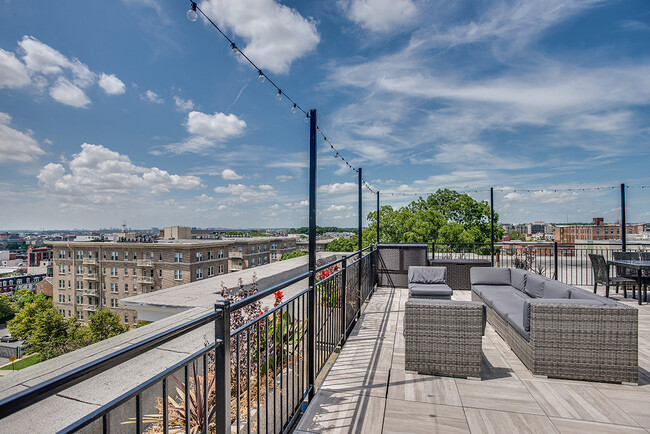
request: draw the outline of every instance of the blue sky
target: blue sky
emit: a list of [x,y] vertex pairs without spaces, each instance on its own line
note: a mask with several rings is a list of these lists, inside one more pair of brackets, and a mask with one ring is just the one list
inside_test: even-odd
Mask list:
[[[478,200],[488,199],[487,188],[496,187],[495,207],[503,222],[554,221],[587,221],[598,215],[611,222],[618,218],[619,191],[610,187],[629,183],[627,221],[650,221],[650,187],[650,147],[650,6],[646,0],[598,0],[494,1],[340,0],[333,2],[254,0],[205,0],[198,4],[272,80],[305,109],[317,108],[319,125],[336,148],[355,167],[363,167],[364,180],[383,193],[381,202],[400,207],[416,197],[445,187],[470,192]],[[257,71],[233,55],[227,42],[201,18],[193,23],[185,17],[191,3],[179,0],[94,2],[2,0],[0,12],[0,229],[117,227],[126,219],[128,226],[141,228],[170,225],[260,227],[287,227],[307,225],[308,126],[285,99],[277,101],[275,88],[257,79]],[[321,141],[319,145],[318,224],[356,226],[356,175]],[[364,191],[364,212],[375,207],[375,197]]]

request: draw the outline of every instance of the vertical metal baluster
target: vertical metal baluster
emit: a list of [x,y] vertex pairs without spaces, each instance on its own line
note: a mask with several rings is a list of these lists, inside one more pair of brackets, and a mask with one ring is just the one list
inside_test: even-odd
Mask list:
[[247,433],[250,434],[251,432],[251,393],[250,389],[251,384],[250,379],[251,374],[250,369],[251,358],[250,355],[250,332],[251,328],[250,327],[246,329],[246,353],[247,359],[246,366],[247,374],[246,379],[247,387],[246,385],[247,393]]
[[141,400],[141,395],[139,394],[137,395],[136,396],[136,432],[141,434],[142,430],[142,421]]
[[208,416],[209,412],[208,405],[208,393],[207,389],[208,385],[207,379],[208,375],[207,362],[207,353],[203,353],[203,395],[204,403],[203,401],[204,406],[203,413],[203,432],[207,434],[208,432]]
[[280,403],[280,425],[282,430],[284,427],[284,414],[282,394],[286,392],[283,385],[283,377],[284,359],[283,340],[284,342],[283,313],[284,307],[279,310],[280,314],[280,368],[279,372],[280,376],[280,395],[279,399]]
[[257,351],[256,355],[257,359],[257,391],[256,395],[257,399],[257,428],[256,432],[259,433],[260,431],[260,418],[261,408],[260,403],[261,385],[260,378],[261,380],[260,371],[261,367],[261,363],[260,337],[260,321],[256,321],[257,343]]
[[277,384],[277,371],[278,373],[277,364],[277,327],[278,323],[277,316],[277,312],[281,311],[281,309],[274,313],[273,336],[273,357],[274,361],[273,366],[274,373],[273,378],[273,423],[274,433],[277,432],[276,422],[277,418],[277,403],[276,399],[278,391]]
[[265,343],[265,400],[265,406],[266,410],[265,415],[266,420],[265,423],[266,432],[268,432],[269,426],[269,408],[268,404],[269,390],[268,392],[269,384],[269,370],[270,366],[269,359],[269,354],[268,323],[269,317],[268,314],[265,318],[265,331],[264,335]]
[[241,427],[240,428],[241,414],[241,404],[240,400],[241,394],[241,373],[240,350],[240,332],[236,336],[236,399],[236,417],[237,433],[240,433]]
[[104,434],[108,434],[110,431],[110,413],[107,413],[103,415],[102,421],[103,427],[103,432]]
[[291,323],[292,325],[291,342],[291,354],[292,370],[291,374],[292,396],[292,409],[295,409],[296,405],[296,392],[295,377],[296,373],[295,366],[295,361],[296,357],[295,350],[295,337],[296,329],[295,304],[295,300],[291,303],[292,309]]
[[[184,398],[185,412],[185,430],[186,434],[190,434],[190,430],[191,418],[189,404],[190,399],[189,398],[190,394],[189,387],[189,365],[186,364],[184,368],[184,392],[185,400]],[[139,428],[138,433],[142,432]]]
[[167,387],[167,377],[165,377],[162,381],[163,408],[162,410],[163,414],[163,432],[166,433],[168,432],[168,401],[167,392],[168,394]]

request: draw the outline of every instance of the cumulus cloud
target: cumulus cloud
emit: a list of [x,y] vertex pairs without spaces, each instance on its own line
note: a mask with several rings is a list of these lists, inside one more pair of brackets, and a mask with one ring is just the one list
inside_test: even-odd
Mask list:
[[174,100],[176,107],[178,111],[189,111],[193,109],[195,105],[193,101],[190,99],[186,100],[181,98],[177,96],[174,96]]
[[113,74],[109,74],[101,73],[100,78],[98,84],[103,89],[106,94],[111,95],[119,95],[125,93],[125,86],[123,82]]
[[331,211],[336,212],[346,210],[351,210],[352,208],[351,206],[343,205],[336,205],[332,204],[325,210],[327,211]]
[[293,61],[314,49],[320,40],[315,23],[310,19],[306,19],[295,10],[274,0],[241,0],[236,2],[225,0],[206,0],[201,3],[201,8],[221,26],[226,28],[242,38],[247,45],[240,47],[251,59],[263,69],[276,73],[287,73]]
[[51,97],[57,101],[63,104],[79,108],[84,108],[92,102],[90,100],[83,90],[63,77],[59,77],[55,85],[49,91]]
[[301,200],[303,201],[293,203],[291,202],[285,204],[285,207],[292,209],[298,209],[308,207],[309,203],[308,200]]
[[543,190],[527,193],[510,192],[504,196],[504,200],[510,202],[523,202],[546,203],[556,203],[554,204],[573,202],[578,198],[578,194],[574,192],[547,190]]
[[187,131],[191,134],[212,138],[219,140],[224,140],[241,135],[246,126],[246,122],[237,118],[234,114],[225,115],[224,113],[217,112],[213,115],[206,114],[198,111],[193,111],[188,114],[186,125]]
[[233,184],[229,184],[226,187],[222,186],[214,187],[213,192],[221,194],[228,194],[237,198],[242,202],[257,201],[264,201],[275,197],[276,193],[272,186],[265,185],[255,186],[255,185]]
[[68,165],[69,173],[66,173],[66,169],[63,164],[50,163],[43,168],[37,177],[40,185],[47,193],[58,196],[64,202],[87,201],[95,204],[112,202],[121,196],[138,193],[151,193],[158,194],[168,192],[173,189],[189,190],[203,187],[200,178],[193,176],[184,176],[172,174],[155,167],[150,168],[134,165],[127,156],[111,150],[103,146],[83,143],[81,152],[75,155]]
[[28,85],[31,81],[26,66],[18,59],[17,59],[14,53],[0,49],[0,88],[6,87],[9,88],[16,88]]
[[0,163],[6,163],[11,161],[26,162],[32,161],[46,153],[41,148],[38,142],[28,134],[9,127],[11,120],[11,116],[5,113],[0,112],[0,156],[1,154]]
[[154,103],[160,104],[164,103],[164,99],[159,96],[158,94],[151,90],[147,90],[144,94],[141,95],[141,99]]
[[238,174],[233,170],[229,169],[225,169],[221,172],[221,176],[226,180],[238,180],[244,178],[240,175]]
[[389,31],[409,23],[416,17],[418,12],[413,0],[353,0],[341,3],[348,18],[369,30],[376,32],[382,32]]
[[289,175],[279,175],[275,177],[278,181],[283,182],[285,182],[290,180],[294,178],[293,176]]
[[349,193],[350,192],[356,191],[358,187],[357,184],[350,182],[346,182],[344,183],[336,183],[325,185],[320,186],[318,189],[319,192],[331,194]]
[[66,69],[72,73],[74,83],[79,86],[85,88],[94,82],[95,78],[95,74],[84,64],[76,58],[70,59],[55,49],[30,36],[26,36],[18,43],[24,54],[23,60],[28,69],[34,72],[49,75],[61,75]]

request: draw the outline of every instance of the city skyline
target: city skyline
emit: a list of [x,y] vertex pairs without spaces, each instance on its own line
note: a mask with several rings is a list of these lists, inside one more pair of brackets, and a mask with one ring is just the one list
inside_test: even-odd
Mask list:
[[[620,214],[620,183],[627,183],[627,222],[650,221],[650,176],[647,172],[650,114],[650,11],[644,1],[496,1],[482,3],[410,0],[318,2],[248,0],[235,3],[211,0],[198,4],[272,80],[305,109],[316,108],[324,133],[353,167],[363,167],[364,180],[383,193],[381,203],[398,207],[441,187],[465,191],[478,200],[489,200],[488,188],[495,187],[495,208],[501,222],[589,222],[595,215],[613,223]],[[278,102],[275,89],[257,79],[257,72],[235,56],[227,42],[201,18],[192,23],[185,17],[191,3],[167,0],[101,4],[5,2],[0,6],[0,193],[4,209],[1,225],[6,229],[119,226],[126,219],[132,227],[186,225],[200,227],[298,227],[307,225],[308,127],[301,112],[293,114],[286,97]],[[356,175],[319,139],[318,225],[356,227]],[[364,189],[364,217],[376,207],[375,197]]]

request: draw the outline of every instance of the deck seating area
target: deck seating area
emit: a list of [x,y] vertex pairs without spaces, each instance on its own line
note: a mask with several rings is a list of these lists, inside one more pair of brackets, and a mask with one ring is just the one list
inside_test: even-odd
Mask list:
[[[422,375],[405,370],[405,345],[403,333],[404,306],[408,298],[408,288],[379,287],[369,301],[358,323],[319,387],[314,399],[296,426],[296,433],[319,432],[408,433],[463,432],[535,432],[586,433],[647,432],[650,428],[650,341],[647,333],[650,329],[650,305],[638,306],[635,299],[624,299],[616,293],[609,296],[639,310],[639,384],[634,385],[565,380],[534,376],[488,323],[483,340],[482,380]],[[470,291],[454,291],[453,300],[471,300]],[[588,292],[594,288],[582,287]]]

